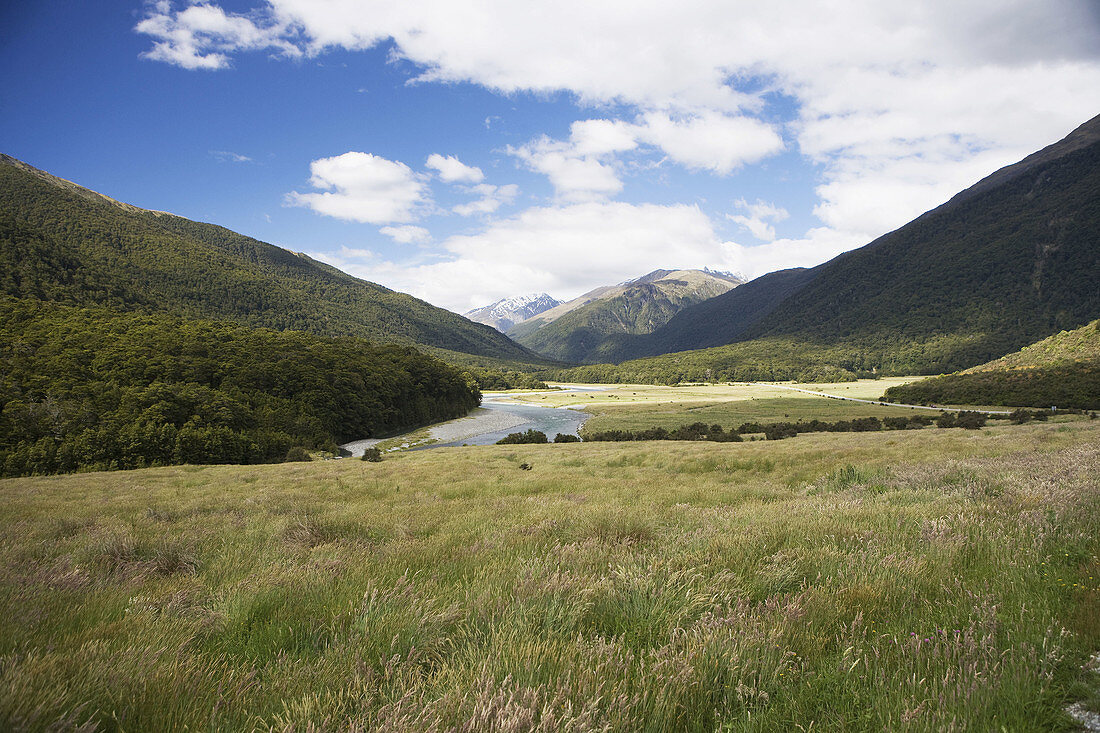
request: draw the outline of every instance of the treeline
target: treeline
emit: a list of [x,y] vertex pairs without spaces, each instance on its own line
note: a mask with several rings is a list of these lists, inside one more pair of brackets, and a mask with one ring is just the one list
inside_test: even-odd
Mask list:
[[[677,440],[727,442],[740,442],[744,440],[744,435],[763,434],[767,440],[777,440],[792,437],[802,433],[821,432],[865,432],[889,430],[920,429],[933,423],[933,418],[921,415],[915,415],[910,417],[890,417],[882,419],[871,417],[827,422],[814,419],[809,421],[761,423],[757,422],[747,422],[727,431],[719,424],[708,425],[702,422],[683,425],[673,430],[657,427],[636,431],[627,430],[585,431],[582,439],[590,442],[607,441],[616,442],[662,440]],[[975,424],[974,418],[960,415],[978,415],[977,413],[960,413],[959,417],[950,415],[951,422],[942,427],[982,427],[985,419],[980,415],[980,424]]]
[[916,404],[969,404],[999,406],[1042,407],[1056,406],[1061,408],[1100,409],[1100,360],[1042,368],[993,370],[947,375],[889,388],[884,395],[883,400]]
[[9,476],[185,463],[258,463],[284,460],[291,448],[334,450],[339,442],[389,434],[420,425],[462,416],[480,402],[480,393],[473,378],[408,346],[374,346],[360,339],[320,337],[300,332],[278,332],[221,322],[189,320],[163,315],[121,314],[104,309],[85,309],[27,300],[0,299],[0,473]]
[[540,372],[541,378],[565,382],[663,384],[670,385],[686,382],[740,382],[763,381],[836,382],[854,381],[858,378],[875,376],[880,371],[881,353],[877,351],[824,346],[783,339],[768,339],[694,351],[682,352],[628,361],[618,364],[595,364]]
[[548,385],[530,373],[513,370],[471,366],[464,366],[461,370],[472,378],[481,391],[517,389],[549,389]]

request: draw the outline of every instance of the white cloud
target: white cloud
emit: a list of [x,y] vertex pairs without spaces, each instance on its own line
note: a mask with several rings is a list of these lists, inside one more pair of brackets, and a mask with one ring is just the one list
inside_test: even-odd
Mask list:
[[445,157],[439,154],[431,154],[426,161],[427,167],[437,171],[439,179],[448,183],[480,183],[484,178],[484,174],[480,168],[465,165],[454,156]]
[[621,120],[591,119],[572,122],[569,140],[559,141],[543,136],[523,146],[507,148],[508,152],[520,159],[531,169],[548,176],[560,199],[567,201],[594,200],[616,194],[622,189],[621,170],[616,155],[649,146],[659,149],[670,159],[691,169],[707,170],[720,175],[727,175],[743,164],[755,162],[784,149],[783,139],[769,125],[750,118],[709,112],[672,115],[667,112],[650,112],[640,116],[632,123]]
[[507,151],[522,161],[532,170],[547,175],[559,199],[572,202],[598,200],[618,193],[624,187],[614,163],[601,160],[599,155],[581,153],[572,142],[556,141],[545,136],[517,148],[508,146]]
[[246,16],[228,13],[213,3],[196,2],[181,10],[174,12],[172,3],[162,0],[151,6],[146,17],[134,27],[137,32],[151,36],[156,39],[152,49],[143,55],[148,58],[191,69],[218,70],[229,66],[229,53],[244,50],[273,49],[286,56],[294,57],[301,56],[302,52],[294,42],[292,29],[284,24],[271,22],[265,18],[257,22]]
[[379,229],[380,233],[389,237],[398,243],[407,244],[422,244],[431,241],[431,233],[425,228],[413,225],[402,225],[400,226],[387,226]]
[[252,158],[248,157],[248,156],[229,151],[210,150],[209,154],[220,162],[232,162],[237,163],[252,162]]
[[517,185],[513,184],[498,186],[487,184],[481,184],[470,188],[471,192],[477,194],[480,198],[469,203],[457,205],[452,208],[453,212],[462,216],[470,216],[476,214],[488,215],[494,212],[502,205],[509,204],[517,197],[519,189]]
[[573,154],[579,156],[599,156],[617,153],[634,149],[638,145],[634,127],[620,120],[590,119],[572,122],[570,129],[570,141]]
[[689,168],[706,170],[725,176],[745,163],[752,163],[783,150],[783,141],[770,125],[748,117],[723,115],[715,112],[706,112],[675,117],[663,112],[651,112],[644,115],[640,124],[636,126],[638,139],[661,148],[671,158]]
[[376,224],[408,222],[414,219],[418,207],[428,202],[427,189],[421,178],[404,164],[366,153],[353,151],[332,157],[315,160],[310,164],[312,186],[325,191],[308,193],[291,192],[287,197],[288,203],[307,207],[321,214],[347,220]]
[[753,236],[759,240],[770,242],[774,240],[776,235],[773,223],[785,220],[790,216],[786,209],[758,199],[754,204],[750,204],[742,198],[734,203],[739,208],[747,211],[747,215],[731,215],[727,214],[727,218],[747,228]]

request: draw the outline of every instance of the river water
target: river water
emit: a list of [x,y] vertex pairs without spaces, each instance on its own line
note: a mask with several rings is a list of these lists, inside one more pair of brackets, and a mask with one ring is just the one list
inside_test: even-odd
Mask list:
[[[424,448],[430,448],[465,445],[487,445],[494,444],[511,433],[522,432],[532,429],[545,433],[551,442],[558,433],[573,435],[579,435],[579,430],[590,415],[580,410],[567,408],[558,408],[516,403],[507,401],[515,395],[496,395],[488,392],[483,398],[481,407],[489,410],[502,412],[523,418],[525,422],[500,431],[485,433],[458,441],[427,446]],[[569,389],[569,391],[595,391],[595,388]]]
[[[453,420],[432,427],[432,439],[441,441],[422,445],[412,442],[391,450],[420,450],[451,446],[493,444],[512,433],[533,429],[545,433],[551,442],[558,433],[577,435],[589,415],[581,410],[562,407],[550,407],[519,403],[512,401],[524,393],[488,393],[483,394],[482,406],[466,418]],[[340,447],[354,457],[362,456],[365,449],[382,442],[383,438],[369,438],[346,443]],[[573,393],[601,391],[606,387],[570,386],[562,393]]]

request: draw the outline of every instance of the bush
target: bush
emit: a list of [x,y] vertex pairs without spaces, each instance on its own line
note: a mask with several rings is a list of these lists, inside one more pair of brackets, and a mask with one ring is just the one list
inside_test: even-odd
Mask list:
[[569,443],[580,442],[580,438],[575,435],[558,433],[555,437],[553,443]]
[[954,426],[966,429],[979,429],[985,426],[987,418],[985,414],[971,411],[959,412]]
[[376,447],[370,447],[365,449],[361,460],[369,462],[382,462],[382,452]]
[[306,449],[300,446],[292,446],[287,452],[284,460],[287,462],[310,462],[312,459]]
[[545,433],[534,429],[530,429],[522,433],[513,433],[508,435],[497,442],[497,444],[544,444],[549,442]]

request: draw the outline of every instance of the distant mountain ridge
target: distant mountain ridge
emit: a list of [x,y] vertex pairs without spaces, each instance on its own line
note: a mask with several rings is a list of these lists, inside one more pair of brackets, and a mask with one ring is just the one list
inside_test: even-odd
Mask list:
[[607,341],[598,352],[601,362],[618,362],[652,356],[653,363],[629,361],[622,371],[638,378],[640,374],[750,373],[736,365],[772,360],[775,353],[831,352],[831,364],[853,372],[936,373],[955,371],[993,359],[1063,329],[1072,329],[1100,315],[1100,116],[1081,125],[1062,140],[996,172],[899,229],[814,268],[771,273],[682,312],[648,336],[621,335]]
[[564,361],[587,362],[597,358],[602,344],[608,339],[628,334],[647,334],[667,323],[669,319],[686,307],[701,302],[737,287],[743,281],[738,276],[723,272],[687,269],[675,270],[661,269],[614,286],[602,286],[518,324],[507,333],[518,342],[547,357]]
[[2,154],[0,158],[0,294],[76,305],[102,305],[121,310],[168,313],[185,317],[221,319],[279,330],[302,330],[324,336],[357,336],[378,343],[401,343],[477,357],[539,363],[543,360],[488,326],[475,323],[413,297],[352,276],[323,263],[220,227],[124,204]]
[[502,332],[506,332],[513,326],[543,312],[561,304],[561,302],[544,293],[533,294],[502,299],[483,307],[474,309],[462,314],[466,318],[476,322],[491,326]]

